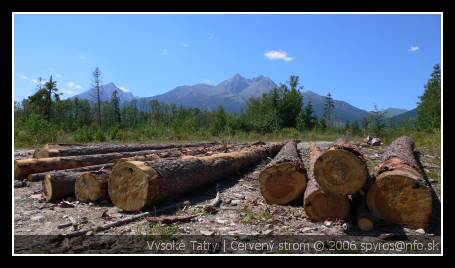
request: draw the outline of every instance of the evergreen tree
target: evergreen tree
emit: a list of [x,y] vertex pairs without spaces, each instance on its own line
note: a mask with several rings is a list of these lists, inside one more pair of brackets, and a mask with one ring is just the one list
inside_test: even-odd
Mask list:
[[96,67],[92,75],[93,75],[93,87],[95,90],[94,95],[93,93],[92,97],[95,101],[96,105],[97,115],[98,126],[100,126],[101,128],[102,123],[101,104],[101,73],[100,68]]
[[120,106],[119,102],[120,103],[117,91],[115,90],[112,95],[111,103],[112,107],[113,115],[114,118],[113,118],[116,123],[120,125],[121,123],[121,119]]
[[440,127],[441,113],[441,74],[440,65],[436,64],[433,69],[433,71],[430,78],[425,86],[424,94],[420,97],[420,101],[418,104],[417,111],[416,124],[419,129],[429,131],[441,128]]
[[326,126],[331,126],[332,124],[332,119],[335,107],[334,102],[331,96],[330,91],[325,98],[324,108],[324,112],[323,117],[325,121]]

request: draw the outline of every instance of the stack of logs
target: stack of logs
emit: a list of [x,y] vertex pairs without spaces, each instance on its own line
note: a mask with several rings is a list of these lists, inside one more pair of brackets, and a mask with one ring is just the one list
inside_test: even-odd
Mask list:
[[42,181],[43,195],[47,201],[57,201],[73,195],[82,202],[109,200],[116,206],[126,211],[140,211],[152,205],[173,199],[191,191],[235,174],[248,167],[256,165],[266,158],[275,157],[259,174],[260,191],[267,203],[283,205],[300,200],[303,204],[306,215],[311,221],[319,221],[343,219],[355,221],[361,230],[368,231],[372,229],[375,223],[380,221],[390,224],[399,224],[412,228],[423,228],[428,224],[432,206],[431,194],[423,179],[423,174],[414,155],[414,144],[408,137],[401,137],[393,142],[385,152],[382,162],[375,168],[374,174],[369,174],[365,159],[358,147],[343,139],[338,139],[328,150],[322,150],[314,143],[310,143],[308,157],[297,149],[296,141],[281,143],[256,143],[231,146],[216,143],[143,145],[67,145],[59,144],[47,145],[35,151],[34,158],[15,160],[15,177],[19,179],[26,178],[30,181]]
[[213,143],[200,143],[196,144],[168,145],[91,145],[87,146],[55,144],[47,145],[35,151],[34,158],[15,160],[15,179],[27,179],[31,181],[42,181],[43,195],[47,202],[58,201],[66,197],[75,196],[78,200],[86,202],[92,201],[109,200],[118,207],[126,211],[136,211],[141,210],[153,204],[172,199],[190,191],[237,173],[247,167],[257,164],[264,159],[275,156],[284,143],[258,143],[231,145]]
[[[423,179],[423,173],[418,164],[414,155],[414,142],[407,137],[401,137],[394,141],[385,152],[381,163],[375,169],[374,174],[369,174],[365,159],[358,147],[343,138],[339,139],[328,149],[323,151],[312,142],[309,147],[309,159],[305,159],[304,153],[298,151],[296,142],[288,142],[268,165],[260,172],[259,179],[261,192],[267,203],[284,205],[296,200],[303,198],[303,204],[306,215],[312,221],[347,219],[354,221],[363,232],[372,230],[376,222],[383,222],[387,224],[400,224],[410,228],[425,228],[429,222],[432,206],[432,200],[430,192]],[[309,163],[305,169],[304,163]]]

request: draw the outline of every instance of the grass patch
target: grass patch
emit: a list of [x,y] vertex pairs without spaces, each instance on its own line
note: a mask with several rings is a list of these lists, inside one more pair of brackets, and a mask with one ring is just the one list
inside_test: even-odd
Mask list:
[[240,211],[241,218],[240,221],[243,224],[248,225],[261,222],[265,222],[269,220],[273,217],[271,213],[267,211],[254,212],[250,207],[244,206]]
[[175,235],[178,234],[178,227],[176,226],[171,225],[167,225],[160,223],[155,223],[148,226],[147,234],[150,235],[169,236]]

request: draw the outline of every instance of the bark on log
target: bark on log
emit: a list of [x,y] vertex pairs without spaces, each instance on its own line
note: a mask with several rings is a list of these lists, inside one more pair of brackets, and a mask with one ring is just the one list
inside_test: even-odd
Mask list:
[[305,211],[308,218],[313,221],[319,221],[343,219],[349,215],[350,207],[349,199],[345,196],[324,191],[317,182],[314,177],[314,167],[316,160],[321,156],[321,150],[313,143],[310,144],[309,152],[310,158],[308,172],[308,182],[306,190],[305,190],[303,202]]
[[85,146],[55,147],[46,146],[42,148],[35,151],[34,156],[36,158],[60,157],[65,156],[87,155],[100,154],[105,154],[119,152],[129,152],[149,150],[159,150],[164,149],[185,147],[206,146],[211,146],[219,143],[213,142],[209,143],[205,142],[205,143],[177,144],[129,144],[125,145],[119,144],[110,144],[104,145],[102,144]]
[[21,179],[26,178],[29,174],[45,172],[55,170],[62,170],[108,163],[114,162],[114,160],[127,157],[131,157],[141,155],[148,155],[156,152],[156,150],[147,150],[147,151],[112,153],[106,154],[84,155],[77,156],[55,157],[49,158],[29,159],[15,160],[15,177]]
[[99,171],[86,172],[82,174],[76,179],[75,184],[75,193],[76,199],[82,202],[94,202],[109,199],[108,192],[108,179],[112,169],[107,168]]
[[45,176],[51,173],[56,173],[64,175],[69,175],[69,173],[80,172],[84,172],[95,171],[100,170],[104,168],[109,168],[113,166],[113,163],[108,163],[104,164],[96,165],[82,167],[78,168],[69,169],[58,171],[54,171],[46,172],[31,174],[27,176],[27,180],[31,182],[36,182],[44,180]]
[[368,192],[367,197],[367,205],[374,215],[388,224],[400,224],[410,228],[425,228],[429,222],[432,210],[432,198],[431,193],[424,180],[422,172],[418,164],[414,154],[414,142],[408,137],[400,137],[393,142],[384,153],[382,161],[375,169],[376,180]]
[[307,181],[306,174],[302,161],[299,157],[295,141],[290,141],[285,144],[273,159],[259,174],[259,180],[261,193],[268,204],[279,204],[283,205],[300,198],[305,190]]
[[263,146],[256,146],[235,152],[215,154],[210,156],[197,157],[191,156],[187,156],[177,160],[157,160],[148,162],[136,161],[128,161],[116,163],[109,178],[108,187],[109,195],[114,205],[127,211],[136,211],[141,210],[150,205],[175,198],[190,191],[201,187],[238,172],[247,167],[258,163],[263,159],[275,155],[282,146],[281,142]]
[[76,179],[83,173],[75,172],[76,173],[66,174],[62,175],[57,173],[53,174],[52,173],[45,176],[45,178],[42,183],[42,187],[43,191],[42,193],[44,197],[47,202],[56,201],[69,196],[74,196],[75,184]]
[[322,153],[317,159],[314,165],[314,177],[324,191],[342,195],[350,195],[360,190],[364,185],[368,176],[368,171],[366,162],[359,150],[355,145],[347,143],[345,139],[339,139],[326,151]]

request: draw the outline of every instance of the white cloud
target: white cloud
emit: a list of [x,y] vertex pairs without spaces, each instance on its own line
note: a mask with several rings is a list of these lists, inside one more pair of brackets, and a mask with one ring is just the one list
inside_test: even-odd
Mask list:
[[182,43],[182,47],[187,48],[190,46],[190,45],[186,43]]
[[24,80],[27,80],[29,78],[27,76],[22,74],[21,76],[20,74],[20,78]]
[[411,46],[408,50],[408,51],[413,53],[419,50],[421,48],[418,46]]
[[74,94],[75,92],[70,89],[64,88],[66,89],[61,89],[61,91],[65,94]]
[[203,79],[202,82],[207,84],[211,82],[210,81],[209,79]]
[[56,74],[57,79],[58,78],[59,78],[63,77],[59,74]]
[[168,56],[169,54],[168,50],[167,49],[166,47],[165,49],[163,49],[161,54],[165,56]]
[[48,69],[51,71],[49,72],[54,72],[56,70],[53,68]]
[[74,90],[80,90],[84,88],[80,85],[75,83],[76,82],[70,81],[67,85],[68,89],[66,89],[67,92],[71,94],[75,93],[72,91]]
[[[37,85],[39,84],[39,83],[38,79],[32,79],[31,82]],[[41,85],[43,85],[48,81],[44,79],[41,81]]]
[[130,92],[131,90],[130,89],[125,87],[119,86],[118,88],[125,92]]
[[277,60],[292,61],[293,59],[292,57],[288,56],[289,55],[285,52],[281,50],[271,50],[266,52],[265,51],[264,56],[267,58],[271,60]]

